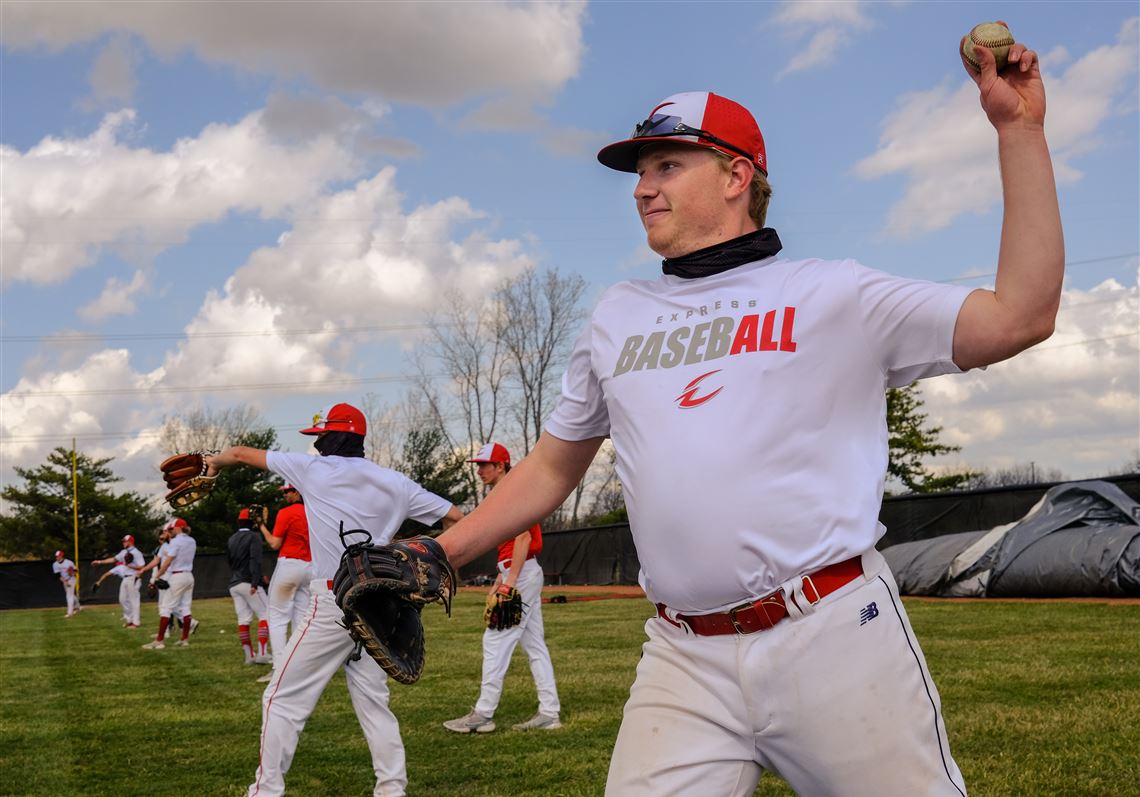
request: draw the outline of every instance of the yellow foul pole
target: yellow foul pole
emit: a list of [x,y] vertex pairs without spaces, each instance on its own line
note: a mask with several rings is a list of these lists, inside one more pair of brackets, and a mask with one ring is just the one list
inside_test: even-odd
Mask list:
[[73,497],[74,548],[74,560],[76,564],[76,589],[79,593],[80,586],[78,543],[78,510],[77,487],[77,468],[76,441],[73,437],[72,457]]

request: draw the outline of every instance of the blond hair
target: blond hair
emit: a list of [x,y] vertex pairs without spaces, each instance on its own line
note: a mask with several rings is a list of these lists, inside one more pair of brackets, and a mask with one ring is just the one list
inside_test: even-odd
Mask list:
[[[748,210],[750,218],[761,228],[765,227],[766,216],[770,198],[773,192],[771,186],[766,177],[759,169],[754,167],[750,188],[750,193]],[[726,173],[730,170],[732,162],[739,156],[729,155],[713,148],[712,153],[718,156],[718,161]]]

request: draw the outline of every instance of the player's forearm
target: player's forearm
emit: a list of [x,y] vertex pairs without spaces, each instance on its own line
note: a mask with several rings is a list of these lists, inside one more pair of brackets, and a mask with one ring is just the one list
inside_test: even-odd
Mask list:
[[511,563],[503,580],[505,584],[512,587],[516,585],[522,569],[526,562],[531,540],[531,535],[529,531],[521,534],[516,537],[512,551],[511,559]]
[[603,439],[568,442],[543,434],[531,453],[505,477],[476,509],[437,538],[454,566],[460,567],[484,552],[517,535],[520,529],[529,529],[560,505],[575,487],[589,466]]
[[1062,227],[1052,164],[1043,129],[1035,124],[999,129],[998,136],[1004,205],[1004,214],[995,290],[996,299],[1010,316],[1010,324],[1023,330],[1025,339],[1019,342],[1023,349],[1052,335],[1059,305],[1065,258]]
[[207,457],[207,462],[211,468],[219,469],[240,464],[252,466],[263,470],[267,469],[267,456],[265,450],[242,446],[232,446],[215,455]]

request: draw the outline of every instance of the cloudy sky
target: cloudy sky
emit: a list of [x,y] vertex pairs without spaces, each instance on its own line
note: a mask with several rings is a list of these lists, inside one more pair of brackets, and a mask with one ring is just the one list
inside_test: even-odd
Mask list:
[[1056,335],[1034,350],[982,373],[925,382],[927,408],[949,441],[963,446],[956,462],[978,468],[1033,462],[1077,479],[1116,471],[1139,455],[1138,269],[1140,265],[1138,23],[1135,2],[967,3],[525,2],[25,2],[0,3],[0,291],[0,482],[74,438],[93,456],[109,456],[128,487],[158,493],[156,431],[164,416],[189,406],[249,402],[274,426],[286,448],[305,449],[295,430],[329,401],[373,394],[395,401],[409,386],[407,357],[446,284],[475,296],[530,265],[580,272],[595,292],[617,279],[657,273],[632,206],[633,179],[596,164],[598,147],[626,134],[663,97],[678,91],[713,89],[752,108],[765,135],[775,195],[769,217],[791,257],[848,257],[897,274],[982,287],[992,285],[1001,223],[995,137],[957,58],[957,39],[977,22],[999,17],[1041,54],[1049,104],[1047,131],[1059,184],[1067,247],[1067,284]]

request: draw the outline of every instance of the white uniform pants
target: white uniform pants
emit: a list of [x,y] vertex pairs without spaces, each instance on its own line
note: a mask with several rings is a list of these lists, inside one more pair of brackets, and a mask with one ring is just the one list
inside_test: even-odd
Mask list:
[[615,797],[701,794],[711,797],[744,797],[753,793],[763,768],[779,774],[798,794],[813,797],[964,797],[964,781],[950,753],[938,695],[898,595],[897,586],[878,552],[864,554],[865,576],[768,630],[748,635],[700,637],[655,617],[645,623],[648,636],[612,756],[606,794]]
[[128,576],[121,579],[119,591],[119,602],[121,606],[123,620],[133,625],[140,625],[140,607],[141,603],[140,588],[140,581],[138,576]]
[[279,556],[269,586],[268,622],[274,669],[281,666],[288,639],[288,628],[291,622],[294,632],[299,628],[307,612],[311,595],[308,583],[312,580],[310,561]]
[[251,584],[247,582],[242,582],[230,586],[229,591],[233,600],[239,625],[250,625],[253,617],[256,613],[258,620],[267,620],[268,615],[267,606],[267,598],[265,590],[259,586],[255,593],[250,592]]
[[356,661],[346,661],[355,644],[340,623],[343,616],[324,580],[311,581],[312,599],[306,619],[292,635],[285,651],[283,664],[276,669],[263,695],[260,765],[247,793],[248,797],[276,797],[284,793],[284,778],[293,758],[301,731],[331,678],[343,666],[352,703],[368,744],[377,781],[373,797],[403,797],[407,781],[404,749],[397,719],[388,707],[387,675],[366,652]]
[[160,600],[160,615],[169,618],[173,613],[183,618],[192,614],[192,596],[194,584],[194,578],[191,571],[182,571],[178,573],[169,573],[165,576],[170,586],[164,591],[169,593],[166,599],[165,606]]
[[480,696],[475,706],[475,711],[489,717],[494,715],[500,700],[504,680],[515,648],[520,642],[529,662],[538,697],[540,712],[550,716],[559,716],[560,707],[550,655],[545,642],[541,598],[543,583],[543,570],[535,559],[530,559],[523,566],[516,585],[524,605],[522,620],[518,626],[500,631],[486,629],[483,638],[483,650],[484,656]]
[[66,616],[71,616],[79,610],[79,606],[75,586],[75,581],[71,580],[63,583],[67,608]]

